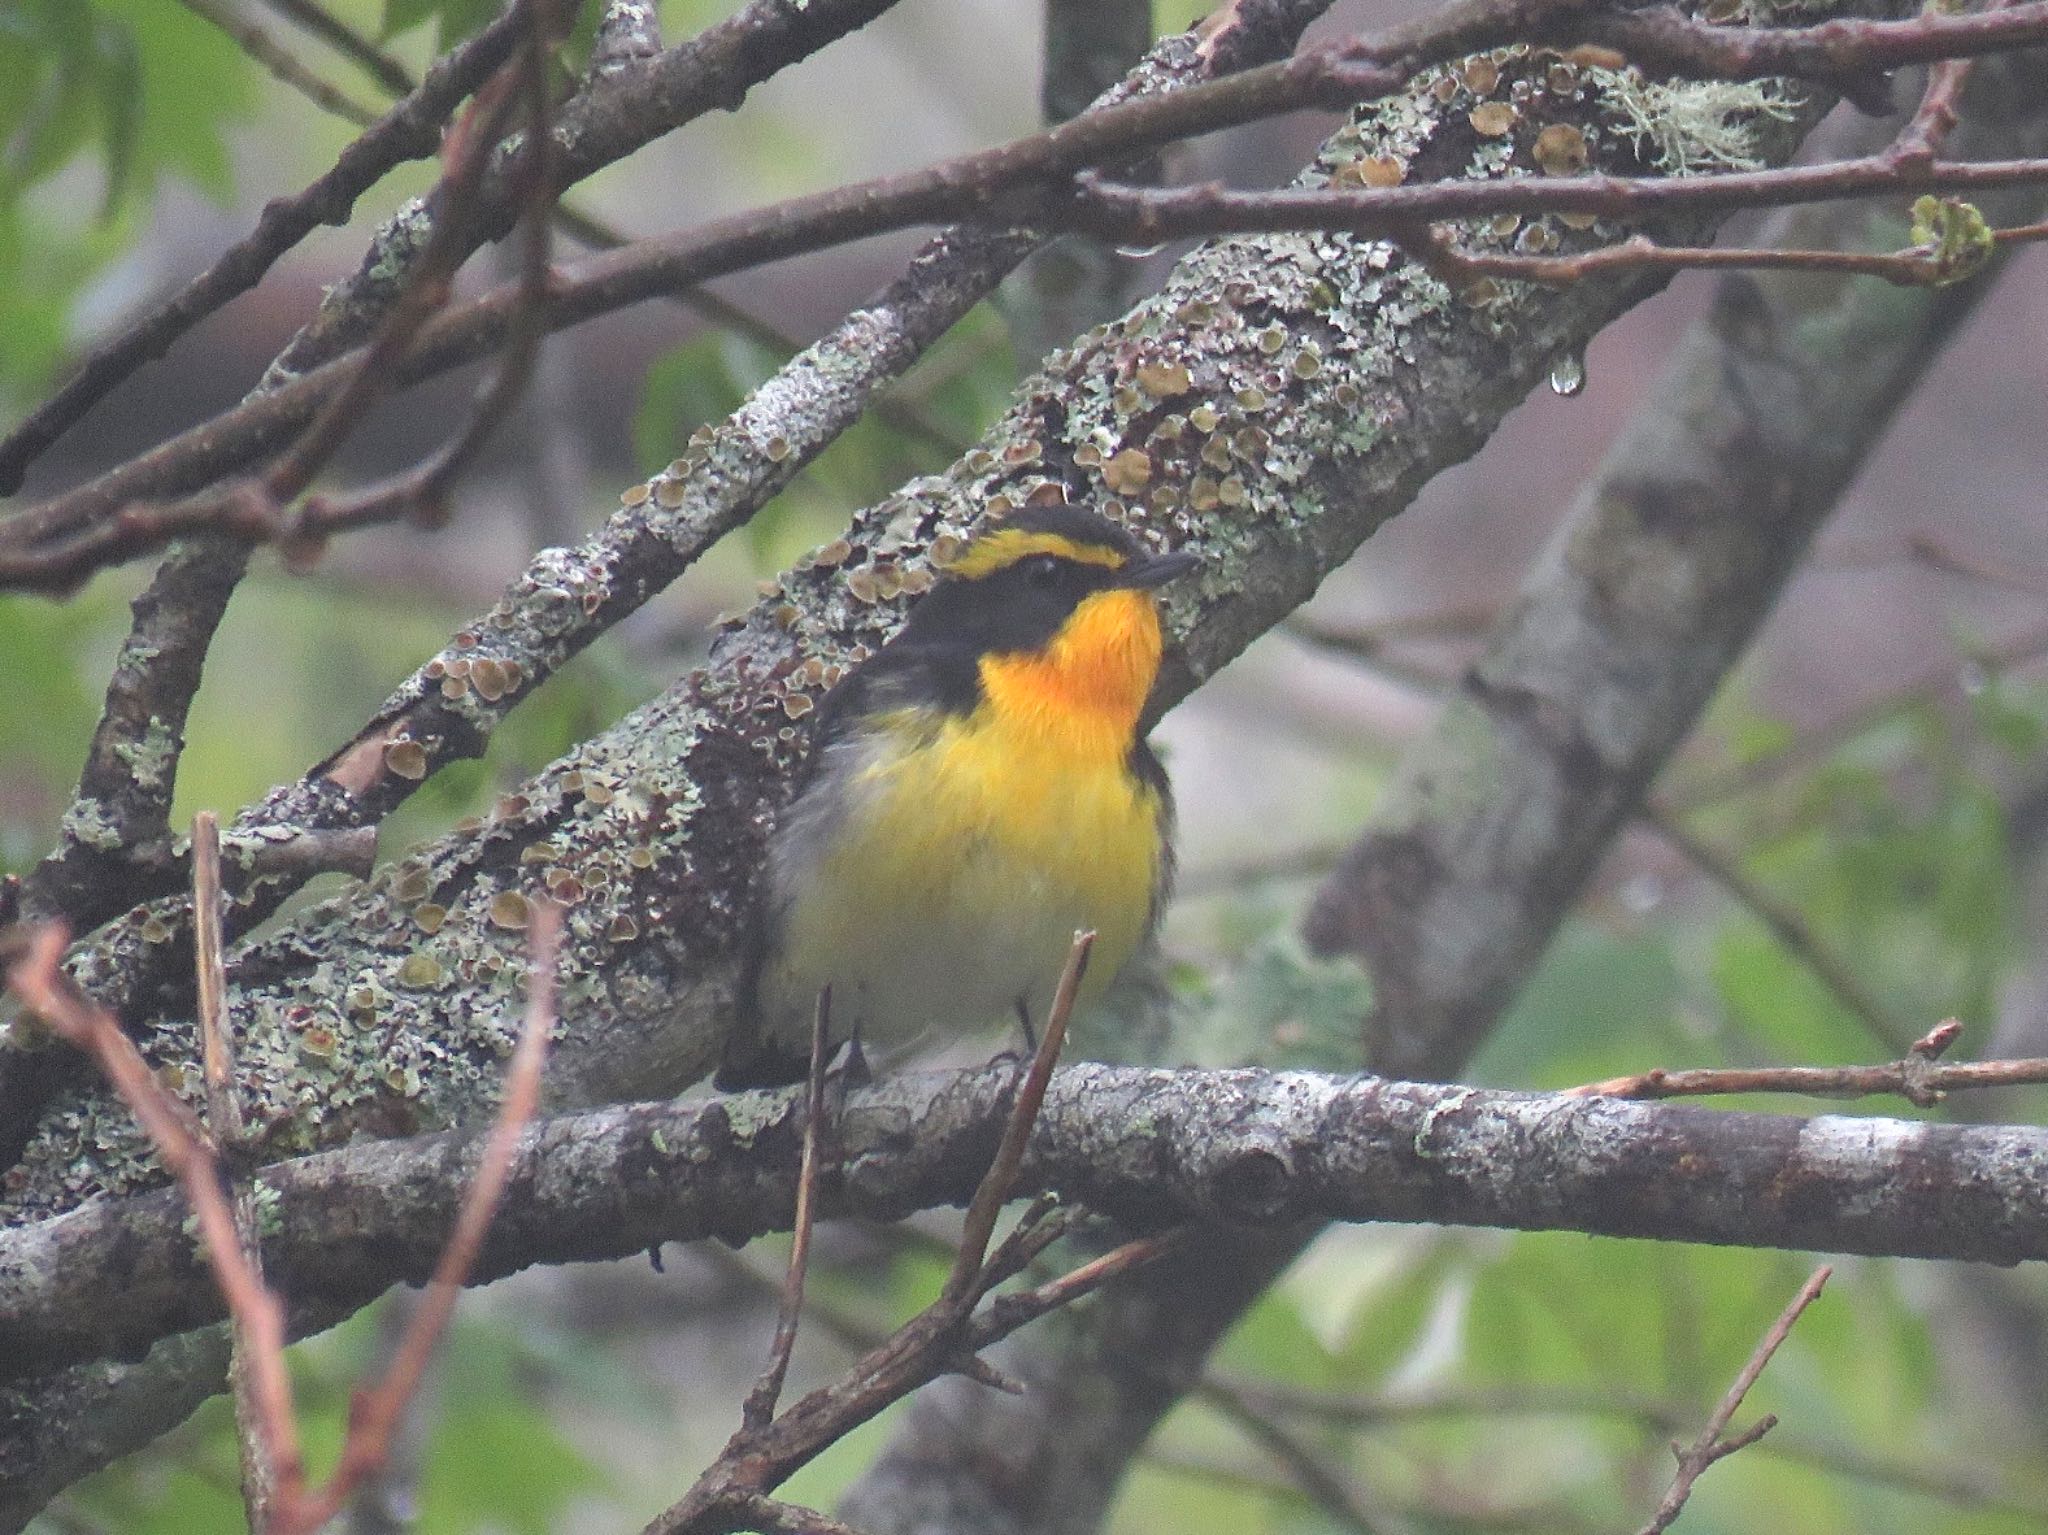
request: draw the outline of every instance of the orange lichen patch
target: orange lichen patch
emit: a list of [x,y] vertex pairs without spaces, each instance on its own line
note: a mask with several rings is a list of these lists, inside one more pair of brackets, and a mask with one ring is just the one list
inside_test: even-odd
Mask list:
[[1484,137],[1502,137],[1512,131],[1518,115],[1513,106],[1505,102],[1489,101],[1474,108],[1469,115],[1469,120],[1474,131]]
[[1574,175],[1585,169],[1589,158],[1584,136],[1580,129],[1570,123],[1554,123],[1547,126],[1538,134],[1533,149],[1534,158],[1544,174],[1552,176]]
[[531,913],[529,901],[517,891],[503,891],[494,897],[489,908],[489,919],[498,928],[515,931],[524,930],[529,924]]

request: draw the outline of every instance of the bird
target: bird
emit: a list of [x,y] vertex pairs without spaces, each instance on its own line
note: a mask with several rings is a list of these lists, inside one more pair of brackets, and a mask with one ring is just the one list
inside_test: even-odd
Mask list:
[[1191,552],[1149,552],[1128,531],[1088,508],[1065,504],[1021,510],[984,526],[914,606],[896,635],[837,682],[814,711],[810,754],[796,791],[772,829],[743,946],[737,1010],[714,1083],[721,1091],[789,1083],[806,1075],[819,992],[829,987],[830,1045],[851,1043],[858,1072],[868,1045],[892,1054],[986,1030],[1014,1013],[1029,1050],[1079,929],[1097,934],[1078,1002],[1100,995],[1149,941],[1171,889],[1175,816],[1167,775],[1140,728],[1164,649],[1156,589],[1199,566]]

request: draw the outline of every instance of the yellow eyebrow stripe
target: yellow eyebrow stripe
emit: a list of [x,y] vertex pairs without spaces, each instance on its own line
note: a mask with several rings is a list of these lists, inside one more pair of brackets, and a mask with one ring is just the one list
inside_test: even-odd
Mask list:
[[989,575],[1032,555],[1048,554],[1067,560],[1118,570],[1125,562],[1124,556],[1114,549],[1103,545],[1078,542],[1061,534],[1020,530],[1006,530],[986,534],[976,539],[962,556],[948,568],[948,573],[972,579]]

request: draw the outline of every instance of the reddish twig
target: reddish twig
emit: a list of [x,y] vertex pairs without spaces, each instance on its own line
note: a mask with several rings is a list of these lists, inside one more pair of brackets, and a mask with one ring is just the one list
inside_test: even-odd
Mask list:
[[[525,204],[519,285],[522,299],[509,330],[497,372],[462,429],[427,461],[389,483],[344,497],[310,496],[297,517],[298,539],[323,540],[336,531],[401,519],[437,525],[445,515],[445,500],[455,481],[472,466],[496,429],[512,411],[527,386],[548,328],[546,317],[552,273],[550,231],[559,185],[559,162],[550,97],[549,62],[564,21],[560,0],[533,0],[533,20],[521,53],[523,87],[528,105],[526,142],[535,148],[519,158]],[[466,240],[460,218],[445,204],[436,229],[449,228],[456,243]]]
[[277,260],[323,223],[343,223],[358,197],[396,165],[435,153],[442,122],[512,53],[523,29],[519,6],[437,61],[419,85],[342,153],[333,167],[295,196],[268,202],[255,230],[174,295],[94,349],[71,379],[0,441],[0,495],[18,490],[28,465],[116,385],[227,301],[254,286]]
[[[1078,184],[1076,174],[1197,134],[1271,115],[1385,94],[1427,66],[1488,42],[1519,39],[1585,11],[1562,0],[1526,0],[1523,4],[1469,6],[1351,47],[1351,63],[1331,45],[1230,77],[1098,108],[1044,133],[905,173],[786,202],[594,259],[564,274],[551,324],[560,325],[754,264],[917,223],[959,218],[1014,217],[1043,229],[1074,229],[1132,241],[1277,228],[1328,229],[1382,235],[1429,220],[1499,213],[1587,212],[1631,219],[1653,211],[1753,206],[1923,190],[1965,191],[2048,180],[2048,160],[1903,166],[1888,158],[1693,178],[1540,177],[1393,187],[1230,192],[1207,187],[1170,190]],[[75,553],[60,561],[48,549],[70,529],[115,518],[123,503],[189,492],[260,455],[335,388],[338,377],[323,368],[22,517],[0,565],[0,583],[62,586],[93,566]],[[1858,70],[2048,37],[2048,0],[2003,11],[1990,32],[1979,17],[1927,16],[1908,23],[1858,23],[1847,34],[1822,28],[1775,30],[1773,47],[1820,49],[1840,69]],[[405,384],[479,356],[498,344],[517,310],[516,283],[449,312],[427,328],[398,371]]]
[[522,1133],[537,1110],[549,1043],[556,1018],[556,973],[563,923],[559,907],[538,897],[530,903],[530,969],[526,1015],[508,1071],[497,1119],[480,1153],[475,1176],[422,1299],[379,1385],[352,1401],[347,1438],[334,1473],[325,1487],[307,1498],[302,1522],[280,1530],[279,1535],[317,1530],[342,1508],[350,1491],[384,1464],[392,1435],[415,1391],[477,1256],[511,1172],[512,1159]]
[[[647,1535],[709,1535],[739,1527],[785,1479],[839,1439],[924,1383],[950,1371],[1008,1392],[1022,1387],[979,1357],[979,1349],[1172,1249],[1175,1233],[1131,1241],[1049,1282],[981,1305],[991,1288],[1021,1271],[1064,1230],[1050,1198],[1035,1200],[1003,1243],[988,1253],[995,1217],[1014,1184],[1095,936],[1077,932],[1050,1008],[1040,1043],[1016,1093],[999,1147],[971,1202],[953,1270],[933,1303],[860,1358],[838,1381],[814,1390],[777,1415],[774,1410],[800,1305],[803,1259],[795,1249],[786,1275],[770,1365],[745,1402],[741,1428],[682,1498],[647,1526]],[[805,1139],[805,1171],[799,1179],[798,1231],[806,1224],[804,1187],[814,1176],[815,1137],[822,1110],[824,1003],[822,998],[814,1029]]]
[[1810,1277],[1766,1333],[1693,1443],[1683,1449],[1675,1443],[1671,1446],[1679,1465],[1673,1480],[1650,1521],[1642,1529],[1639,1535],[1663,1535],[1682,1511],[1699,1477],[1711,1466],[1762,1438],[1778,1423],[1775,1414],[1767,1414],[1749,1428],[1729,1437],[1722,1437],[1745,1398],[1805,1310],[1817,1299],[1832,1273],[1831,1267],[1821,1266]]
[[28,1009],[60,1037],[89,1054],[140,1123],[182,1188],[197,1224],[205,1256],[238,1329],[246,1336],[251,1385],[268,1459],[281,1488],[303,1482],[304,1469],[284,1360],[286,1325],[283,1305],[254,1271],[243,1252],[231,1210],[201,1128],[184,1105],[163,1087],[113,1015],[91,1003],[62,973],[60,961],[69,937],[61,925],[49,924],[32,934],[25,954],[9,968],[8,984]]
[[941,1294],[949,1298],[966,1297],[985,1270],[984,1261],[997,1218],[1011,1191],[1058,1056],[1096,937],[1092,930],[1076,933],[1054,993],[1042,1036],[1023,1078],[995,1158],[968,1207],[955,1262]]
[[1785,1067],[1671,1070],[1656,1068],[1644,1073],[1588,1084],[1569,1090],[1568,1096],[1646,1100],[1758,1092],[1790,1093],[1829,1099],[1895,1094],[1920,1107],[1934,1107],[1948,1091],[2048,1084],[2048,1057],[1938,1064],[1937,1059],[1963,1032],[1960,1023],[1949,1019],[1915,1042],[1904,1058],[1887,1064],[1856,1067]]
[[[215,1157],[240,1150],[243,1122],[227,1014],[218,815],[205,810],[194,816],[191,843],[197,1018],[209,1128]],[[258,1360],[258,1345],[240,1314],[234,1314],[228,1375],[236,1423],[243,1498],[252,1531],[268,1531],[278,1492],[277,1468],[271,1456],[271,1435],[265,1431],[264,1370]],[[264,1282],[257,1210],[247,1190],[230,1190],[238,1250],[254,1281]]]
[[219,826],[217,813],[203,810],[194,816],[192,835],[193,928],[195,949],[197,1018],[210,1129],[217,1147],[230,1147],[240,1139],[242,1123],[225,1008],[225,978]]
[[[1789,270],[1874,276],[1898,286],[1939,286],[1956,278],[1952,268],[1936,252],[1916,246],[1893,252],[1869,252],[1767,248],[1666,246],[1642,236],[1569,256],[1481,252],[1441,245],[1433,258],[1459,279],[1452,285],[1462,290],[1478,278],[1496,278],[1565,286],[1601,274],[1627,270]],[[2048,225],[1991,231],[1992,242],[2002,245],[2048,239]]]
[[285,1309],[243,1250],[215,1158],[191,1112],[162,1086],[116,1019],[80,993],[60,969],[67,936],[60,924],[45,925],[30,936],[24,953],[8,968],[8,986],[54,1033],[89,1053],[144,1128],[181,1185],[198,1225],[204,1254],[245,1346],[255,1424],[275,1483],[265,1535],[311,1535],[337,1513],[354,1487],[384,1462],[393,1428],[411,1395],[481,1246],[509,1173],[518,1138],[538,1107],[540,1081],[554,1016],[554,974],[562,920],[553,905],[535,900],[530,930],[533,956],[527,1017],[508,1075],[499,1116],[479,1155],[478,1168],[422,1304],[381,1383],[354,1404],[339,1464],[325,1485],[309,1488],[284,1353],[288,1335]]
[[786,1378],[801,1315],[815,1215],[821,1129],[825,1111],[826,1045],[829,1036],[830,986],[821,989],[815,1006],[807,1083],[805,1124],[792,1228],[792,1247],[781,1291],[769,1363],[744,1401],[742,1416],[743,1429],[760,1430],[772,1420]]

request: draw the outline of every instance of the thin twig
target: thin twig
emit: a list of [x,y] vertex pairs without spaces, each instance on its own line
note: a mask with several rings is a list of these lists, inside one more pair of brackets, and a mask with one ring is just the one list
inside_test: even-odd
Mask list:
[[334,49],[370,76],[389,95],[400,98],[416,89],[416,81],[407,67],[394,56],[384,51],[313,0],[263,0],[269,8],[293,22]]
[[218,1147],[235,1146],[242,1133],[242,1119],[225,1008],[225,969],[222,924],[221,854],[217,813],[203,810],[195,815],[192,830],[192,864],[197,1016],[210,1129]]
[[2006,641],[1963,656],[1960,667],[1955,660],[1938,663],[1916,677],[1869,700],[1853,706],[1765,756],[1712,773],[1666,797],[1665,804],[1675,813],[1690,813],[1763,788],[1917,706],[1932,705],[1963,691],[1962,673],[1972,669],[1987,680],[2048,657],[2048,625],[2037,625]]
[[1764,1092],[1832,1098],[1897,1095],[1920,1107],[1933,1107],[1949,1091],[2048,1084],[2048,1057],[1938,1064],[1936,1059],[1961,1034],[1961,1025],[1950,1019],[1916,1042],[1903,1058],[1883,1065],[1840,1067],[1788,1067],[1667,1070],[1662,1068],[1571,1088],[1567,1096],[1648,1100]]
[[1768,1413],[1749,1428],[1724,1439],[1727,1428],[1749,1392],[1806,1309],[1816,1300],[1833,1272],[1828,1265],[1815,1270],[1774,1323],[1740,1371],[1698,1437],[1688,1447],[1671,1446],[1679,1464],[1674,1479],[1650,1521],[1642,1529],[1639,1535],[1663,1535],[1682,1511],[1699,1476],[1717,1462],[1758,1441],[1776,1425],[1777,1417]]
[[507,1180],[519,1138],[538,1107],[540,1082],[555,1016],[554,978],[561,931],[561,913],[549,902],[534,900],[530,922],[533,963],[526,1020],[507,1077],[500,1113],[479,1155],[478,1167],[421,1305],[381,1383],[354,1404],[338,1465],[325,1485],[309,1488],[284,1353],[287,1336],[286,1309],[245,1255],[212,1152],[189,1110],[163,1087],[114,1017],[90,1002],[61,972],[66,933],[57,923],[38,928],[8,972],[8,984],[28,1008],[59,1036],[89,1052],[142,1125],[178,1179],[199,1227],[204,1254],[239,1331],[244,1332],[253,1414],[275,1482],[265,1535],[310,1535],[334,1517],[355,1487],[384,1463],[392,1434],[474,1263]]
[[1059,979],[1035,1055],[1024,1074],[1000,1145],[968,1208],[954,1265],[941,1294],[958,1299],[974,1291],[1000,1211],[1010,1194],[1063,1042],[1096,936],[1093,931],[1076,932]]
[[[295,519],[297,544],[310,540],[315,549],[333,532],[405,518],[435,526],[444,518],[446,499],[456,480],[468,469],[525,392],[546,333],[551,274],[550,226],[559,185],[559,154],[554,135],[549,76],[550,57],[565,18],[559,0],[533,0],[533,22],[521,51],[521,77],[528,106],[526,141],[535,148],[518,160],[526,206],[522,221],[520,288],[522,301],[506,339],[497,372],[462,429],[420,465],[388,482],[345,496],[311,496]],[[443,200],[436,230],[448,229],[458,249],[464,240],[463,211],[451,198]],[[431,280],[432,247],[413,280]],[[476,173],[480,175],[484,157],[479,151]]]
[[821,1129],[825,1110],[826,1050],[830,1019],[830,986],[821,988],[815,1005],[808,1072],[804,1132],[792,1230],[792,1246],[780,1297],[769,1362],[745,1400],[742,1413],[743,1429],[759,1431],[773,1419],[790,1363],[802,1309],[815,1215]]
[[[1504,213],[1588,212],[1629,219],[1660,211],[1768,206],[1826,198],[1894,195],[1903,190],[1964,192],[2048,181],[2048,159],[1904,166],[1884,155],[1827,165],[1677,178],[1611,176],[1521,177],[1386,187],[1229,192],[1217,187],[1166,189],[1112,185],[1081,174],[1194,134],[1272,115],[1384,95],[1431,63],[1585,10],[1558,0],[1531,0],[1521,6],[1454,8],[1420,31],[1403,28],[1348,49],[1382,59],[1365,74],[1326,45],[1280,64],[1096,109],[1047,132],[908,172],[778,204],[601,257],[564,274],[553,323],[565,324],[717,275],[905,225],[962,217],[1011,217],[1045,230],[1077,229],[1135,241],[1260,229],[1318,229],[1387,236],[1430,221]],[[22,514],[0,576],[18,586],[74,581],[94,563],[72,548],[59,561],[49,547],[140,498],[183,493],[262,451],[227,423],[298,415],[336,382],[323,368],[307,374],[310,397],[284,388],[208,423],[203,454],[189,434],[75,492]],[[2001,11],[1988,32],[1981,17],[1927,15],[1908,22],[1855,22],[1851,28],[1770,29],[1774,48],[1825,49],[1831,68],[1852,72],[2048,37],[2048,0]],[[501,288],[429,325],[399,372],[404,383],[468,360],[496,345],[511,317],[515,294]],[[1734,28],[1706,28],[1716,51]]]
[[[208,1119],[216,1156],[240,1149],[243,1121],[227,1015],[218,816],[204,810],[195,816],[191,833],[197,1016]],[[255,1341],[238,1315],[231,1330],[229,1378],[237,1430],[242,1496],[252,1531],[268,1531],[278,1490],[277,1471],[272,1461],[262,1416],[261,1371],[254,1358]],[[233,1207],[239,1250],[253,1277],[263,1280],[258,1211],[250,1189],[233,1190]]]
[[1279,1461],[1302,1494],[1340,1526],[1363,1535],[1378,1535],[1393,1527],[1364,1505],[1349,1475],[1289,1427],[1278,1422],[1234,1390],[1218,1382],[1208,1381],[1199,1386],[1196,1394],[1226,1415],[1240,1430]]
[[563,925],[560,907],[537,897],[530,902],[528,1003],[522,1030],[509,1067],[497,1118],[480,1154],[477,1169],[450,1236],[436,1264],[424,1295],[378,1386],[352,1403],[347,1437],[336,1469],[325,1488],[308,1499],[300,1531],[317,1530],[342,1507],[353,1488],[383,1465],[395,1432],[473,1266],[510,1175],[512,1160],[525,1127],[537,1111],[550,1038],[556,1019],[556,975]]
[[[1874,276],[1901,287],[1940,286],[1957,279],[1956,268],[1937,251],[1917,246],[1891,252],[1772,248],[1667,246],[1642,236],[1568,256],[1473,251],[1444,243],[1429,258],[1459,291],[1468,291],[1476,279],[1506,279],[1563,287],[1595,276],[1618,271],[1787,270]],[[2042,225],[1990,231],[1993,244],[2012,245],[2048,238]]]
[[311,68],[262,27],[240,15],[219,0],[180,0],[181,4],[228,36],[242,52],[286,85],[304,95],[314,105],[363,129],[376,122],[378,114],[358,103]]
[[1638,817],[1671,847],[1762,922],[1776,942],[1823,984],[1834,1000],[1858,1020],[1873,1038],[1887,1049],[1905,1052],[1913,1039],[1912,1031],[1893,1016],[1864,984],[1851,965],[1815,932],[1801,914],[1752,880],[1734,860],[1697,838],[1670,809],[1651,798],[1639,805]]
[[342,222],[357,198],[395,165],[436,152],[441,124],[513,51],[523,29],[520,5],[436,62],[422,83],[342,153],[334,165],[295,196],[268,202],[255,230],[169,298],[95,348],[69,380],[0,441],[0,495],[18,490],[28,465],[114,387],[152,357],[161,356],[172,341],[234,297],[254,286],[277,260],[322,223]]
[[9,969],[8,984],[22,1002],[56,1034],[88,1053],[133,1113],[180,1184],[198,1226],[204,1254],[238,1329],[246,1334],[250,1384],[270,1466],[278,1482],[280,1505],[289,1502],[289,1489],[303,1484],[304,1466],[284,1361],[286,1334],[284,1307],[253,1270],[243,1252],[232,1212],[203,1132],[187,1108],[164,1088],[116,1019],[84,996],[62,972],[60,961],[69,937],[61,924],[48,924],[31,935],[26,953]]

